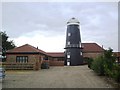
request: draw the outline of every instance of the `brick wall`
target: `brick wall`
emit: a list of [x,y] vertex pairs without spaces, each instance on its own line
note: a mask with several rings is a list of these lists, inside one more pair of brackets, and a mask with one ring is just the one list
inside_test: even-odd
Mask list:
[[64,61],[62,61],[50,60],[49,62],[50,66],[64,66]]
[[[28,56],[28,64],[31,63],[29,64],[34,64],[35,68],[34,66],[35,70],[37,70],[41,68],[41,63],[42,59],[44,56],[45,55],[33,54],[7,54],[6,63],[16,63],[16,57],[19,56]],[[19,63],[18,61],[17,63]]]
[[28,56],[28,63],[35,63],[37,61],[38,63],[40,59],[40,55],[36,55],[24,54],[11,54],[7,55],[7,57],[6,62],[12,62],[10,63],[15,62],[16,62],[16,57],[19,56]]
[[95,52],[93,53],[83,53],[83,57],[95,58],[99,56],[100,55],[102,55],[102,52],[99,53]]

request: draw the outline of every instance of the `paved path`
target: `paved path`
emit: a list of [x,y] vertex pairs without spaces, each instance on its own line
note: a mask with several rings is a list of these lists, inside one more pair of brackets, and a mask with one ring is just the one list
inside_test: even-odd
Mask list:
[[98,76],[91,70],[85,65],[86,66],[72,66],[56,67],[50,67],[50,69],[44,69],[37,71],[15,71],[17,72],[11,71],[7,72],[7,75],[5,81],[3,83],[3,88],[111,88],[112,86],[106,82],[104,77],[100,76]]

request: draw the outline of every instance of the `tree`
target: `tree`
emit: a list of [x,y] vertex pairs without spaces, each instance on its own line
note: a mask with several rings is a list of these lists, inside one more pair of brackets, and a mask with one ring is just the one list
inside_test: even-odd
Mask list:
[[8,50],[12,49],[16,47],[14,43],[13,44],[13,40],[10,41],[8,40],[9,36],[5,33],[7,32],[1,32],[0,30],[0,37],[1,35],[0,39],[1,37],[0,41],[2,38],[2,53],[3,51],[2,55],[5,56],[6,49],[7,50]]

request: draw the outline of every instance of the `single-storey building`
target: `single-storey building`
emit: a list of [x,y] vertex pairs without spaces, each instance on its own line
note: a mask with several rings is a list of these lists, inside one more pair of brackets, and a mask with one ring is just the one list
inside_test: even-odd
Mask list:
[[64,52],[47,52],[47,55],[52,58],[49,58],[50,67],[51,66],[64,66],[64,56],[65,58]]
[[83,57],[86,58],[84,57],[89,58],[95,58],[100,55],[104,53],[104,50],[102,46],[101,48],[98,44],[94,43],[82,43],[82,49],[83,47],[82,53],[83,51]]
[[[46,61],[46,59],[48,63],[49,61],[49,65],[52,66],[64,66],[64,56],[65,58],[64,52],[46,52],[30,45],[28,44],[24,44],[26,45],[23,45],[19,47],[17,47],[11,50],[8,50],[6,53],[6,60],[5,65],[7,69],[10,69],[15,67],[19,69],[21,69],[21,67],[24,68],[29,69],[33,68],[32,69],[36,70],[40,69],[42,62]],[[102,54],[104,51],[104,49],[97,44],[95,43],[82,43],[83,51],[82,49],[83,55],[83,57],[88,58],[93,58],[97,57],[97,56]]]
[[[9,64],[16,65],[14,64],[22,65],[22,64],[27,66],[28,64],[28,68],[31,64],[35,67],[32,69],[39,69],[43,60],[46,58],[47,54],[47,53],[30,45],[29,44],[25,44],[25,45],[15,48],[11,50],[8,50],[6,53],[6,63]],[[10,67],[9,65],[8,69]],[[27,68],[26,66],[25,68]]]

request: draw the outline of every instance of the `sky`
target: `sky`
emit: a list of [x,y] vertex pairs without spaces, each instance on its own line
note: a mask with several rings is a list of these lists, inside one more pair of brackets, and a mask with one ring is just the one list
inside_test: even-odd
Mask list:
[[63,52],[64,50],[66,38],[67,22],[69,19],[73,17],[77,18],[80,22],[80,27],[81,41],[84,43],[96,43],[101,46],[103,45],[104,48],[107,49],[110,47],[115,51],[118,51],[118,3],[116,2],[3,2],[2,5],[2,31],[6,31],[10,38],[9,39],[14,41],[14,42],[16,46],[20,46],[25,44],[29,44],[31,45],[47,52]]

